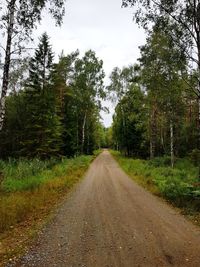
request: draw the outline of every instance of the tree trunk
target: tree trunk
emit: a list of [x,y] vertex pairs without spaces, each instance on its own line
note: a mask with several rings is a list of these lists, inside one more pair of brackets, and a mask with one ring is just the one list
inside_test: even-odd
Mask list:
[[[90,142],[89,129],[88,124],[87,127],[87,152],[88,156],[89,154],[90,150],[89,152]],[[100,150],[100,146],[99,144],[99,148]]]
[[[198,31],[197,37],[198,43],[197,47],[198,45],[198,88],[197,94],[198,96],[197,95],[198,109],[198,121],[197,126],[198,134],[197,147],[197,148],[200,152],[200,34]],[[200,167],[199,165],[198,176],[199,182],[200,180]]]
[[116,150],[119,151],[119,146],[117,141],[116,146]]
[[150,159],[153,159],[155,157],[156,141],[156,111],[154,106],[153,109],[151,113],[150,124]]
[[76,114],[77,118],[76,116],[76,154],[78,157],[79,151],[79,126],[78,115],[78,111]]
[[[197,47],[198,63],[198,87],[197,92],[198,98],[197,96],[198,106],[198,124],[197,128],[198,132],[197,148],[200,152],[200,23],[199,16],[200,4],[198,1],[196,12],[196,16],[194,20],[194,27],[196,34],[196,43]],[[199,171],[198,178],[200,182],[200,165],[199,167]]]
[[81,151],[82,155],[84,151],[85,137],[85,132],[86,118],[86,113],[84,116],[82,128],[82,136]]
[[3,70],[2,89],[0,101],[0,131],[2,130],[5,116],[5,107],[6,95],[8,90],[9,78],[9,73],[11,57],[11,52],[12,38],[14,25],[15,5],[16,0],[12,0],[9,5],[8,7],[9,13],[9,18],[7,32],[7,40],[5,54],[4,66]]
[[173,122],[171,118],[170,120],[170,147],[171,161],[171,167],[174,168],[174,135]]
[[125,117],[123,108],[121,105],[122,120],[122,124],[123,130],[122,128],[123,134],[123,145],[122,143],[123,148],[121,149],[125,150],[125,155],[126,157],[127,149],[127,139],[125,142],[126,136],[126,128]]
[[160,135],[161,141],[161,152],[162,150],[165,154],[165,150],[164,139],[163,126],[161,126],[161,137]]
[[[198,94],[198,148],[200,154],[200,80],[199,81]],[[198,176],[199,182],[200,180],[200,167],[199,165]],[[199,68],[199,73],[200,73],[200,66]],[[200,79],[200,75],[200,74],[199,74],[199,80]],[[199,164],[200,166],[200,163]]]

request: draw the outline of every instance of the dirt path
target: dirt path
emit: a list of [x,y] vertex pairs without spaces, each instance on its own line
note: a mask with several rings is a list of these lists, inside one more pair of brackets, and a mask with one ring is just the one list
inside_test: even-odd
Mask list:
[[92,164],[84,180],[71,195],[57,213],[54,219],[41,233],[37,242],[33,247],[22,259],[16,266],[59,267],[128,267],[137,266],[146,267],[181,266],[200,267],[200,231],[194,226],[166,204],[137,185],[121,170],[116,162],[111,156],[108,151],[104,151]]

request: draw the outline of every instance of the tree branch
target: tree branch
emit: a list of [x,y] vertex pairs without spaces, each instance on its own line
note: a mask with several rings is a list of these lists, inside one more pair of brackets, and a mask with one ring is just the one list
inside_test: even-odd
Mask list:
[[195,41],[197,44],[197,40],[195,34],[194,36],[194,32],[191,31],[191,30],[186,23],[183,22],[180,17],[178,18],[170,12],[162,5],[158,3],[154,0],[151,1],[156,5],[166,13],[174,20],[178,23],[180,23],[188,30],[192,37]]

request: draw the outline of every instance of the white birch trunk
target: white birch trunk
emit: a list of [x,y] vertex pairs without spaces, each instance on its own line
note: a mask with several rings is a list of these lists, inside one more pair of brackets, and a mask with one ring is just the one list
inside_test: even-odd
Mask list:
[[78,115],[78,111],[76,111],[76,153],[77,157],[80,152],[79,149],[79,126]]
[[150,159],[153,159],[155,157],[156,143],[156,111],[154,107],[153,108],[152,112],[151,110],[150,123]]
[[86,113],[84,116],[82,128],[82,142],[81,151],[83,155],[85,140],[85,132],[86,118]]
[[171,118],[170,120],[170,147],[171,161],[171,167],[174,168],[174,135],[173,122]]
[[[198,99],[198,149],[200,152],[200,81],[199,83],[199,90],[198,94],[199,92]],[[200,180],[200,167],[199,165],[198,176],[199,182]]]
[[5,54],[4,66],[3,70],[2,89],[0,100],[0,131],[2,130],[5,116],[5,107],[6,95],[8,90],[9,78],[9,73],[11,57],[11,51],[12,39],[14,24],[15,10],[15,6],[16,0],[12,0],[9,5],[8,10],[9,8],[9,15],[8,13],[9,18],[7,32],[7,38]]

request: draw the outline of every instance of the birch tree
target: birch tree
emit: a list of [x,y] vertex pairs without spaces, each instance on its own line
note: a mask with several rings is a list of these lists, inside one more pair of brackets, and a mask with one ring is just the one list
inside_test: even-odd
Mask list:
[[[112,71],[110,75],[110,83],[107,87],[107,91],[110,98],[113,103],[120,103],[123,98],[132,86],[134,80],[135,81],[136,80],[137,72],[137,66],[135,65],[129,65],[131,66],[124,67],[121,69],[117,67],[115,67]],[[126,121],[125,114],[124,105],[118,105],[118,109],[121,109],[121,114],[122,124],[120,125],[122,128],[123,134],[124,132],[123,136],[125,136],[126,128]]]
[[158,114],[154,114],[160,112],[165,116],[168,123],[169,134],[170,138],[170,144],[171,166],[174,167],[174,137],[175,119],[178,115],[181,109],[181,99],[183,98],[182,81],[182,75],[185,71],[186,61],[180,50],[175,48],[174,44],[164,32],[155,27],[147,39],[147,44],[141,48],[141,56],[140,60],[141,66],[141,75],[143,78],[143,83],[148,93],[150,120],[150,152],[151,158],[155,156],[157,131],[157,120]]
[[145,97],[144,92],[141,91],[140,87],[136,86],[137,85],[132,85],[127,91],[122,98],[118,103],[115,109],[115,114],[113,118],[113,132],[114,138],[119,146],[119,148],[125,155],[130,156],[143,157],[147,156],[146,141],[145,142],[146,128],[146,116]]
[[[73,95],[76,100],[77,114],[77,130],[82,129],[80,134],[81,138],[80,147],[80,152],[84,154],[85,146],[87,151],[86,138],[86,126],[89,122],[92,117],[91,116],[92,113],[96,113],[96,109],[100,110],[102,108],[100,100],[105,98],[104,85],[104,80],[105,74],[103,68],[103,61],[97,58],[94,51],[90,50],[85,53],[84,57],[77,60],[75,64],[75,69],[74,84],[72,85],[72,89]],[[77,138],[77,139],[79,143],[79,138]],[[79,147],[79,144],[76,145]]]

